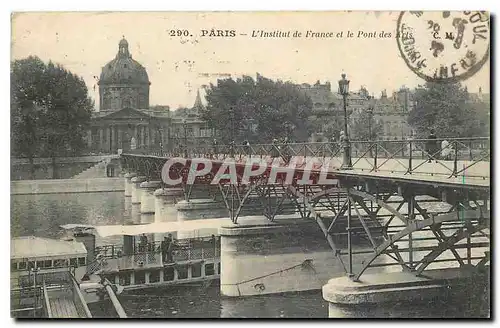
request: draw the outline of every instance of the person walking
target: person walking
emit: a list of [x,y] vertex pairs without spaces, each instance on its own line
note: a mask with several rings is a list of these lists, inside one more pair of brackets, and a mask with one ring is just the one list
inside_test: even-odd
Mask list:
[[279,156],[278,140],[273,138],[272,144],[271,157],[274,158],[279,157]]
[[428,162],[431,163],[432,159],[435,159],[437,163],[438,152],[437,139],[434,129],[431,129],[428,137],[427,146],[427,152],[429,157]]
[[250,156],[250,144],[248,140],[245,140],[243,143],[244,150],[246,155],[249,156]]
[[218,144],[217,139],[213,139],[212,148],[213,146],[213,158],[216,158],[217,156],[218,147],[217,146]]
[[441,143],[441,158],[445,160],[451,160],[451,156],[453,149],[453,148],[447,140],[443,140]]

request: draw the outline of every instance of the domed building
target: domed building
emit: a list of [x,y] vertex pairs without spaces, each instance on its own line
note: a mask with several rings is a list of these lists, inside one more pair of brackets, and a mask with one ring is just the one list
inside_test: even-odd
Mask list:
[[128,48],[128,42],[123,38],[119,43],[119,50],[115,58],[104,66],[98,83],[99,87],[100,103],[100,111],[114,111],[126,108],[149,108],[149,94],[150,82],[145,68],[138,62],[133,59]]
[[123,38],[118,45],[118,51],[115,57],[103,67],[98,84],[99,88],[99,111],[94,112],[87,138],[88,146],[92,152],[115,153],[120,149],[126,151],[136,148],[149,148],[166,149],[170,146],[169,141],[170,111],[168,106],[158,106],[150,107],[149,99],[150,83],[146,68],[132,58],[127,40]]

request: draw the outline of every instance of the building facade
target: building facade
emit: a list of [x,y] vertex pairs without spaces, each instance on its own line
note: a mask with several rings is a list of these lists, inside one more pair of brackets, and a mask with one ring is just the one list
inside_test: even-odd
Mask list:
[[150,83],[146,69],[138,62],[134,60],[130,54],[127,41],[123,38],[119,43],[116,57],[103,67],[98,84],[99,88],[99,111],[93,112],[90,129],[87,133],[88,148],[94,153],[116,153],[120,148],[123,152],[132,149],[151,148],[165,149],[172,146],[170,138],[170,111],[168,106],[156,106],[150,107],[149,101]]
[[202,119],[202,112],[206,105],[206,101],[204,95],[204,89],[202,88],[197,91],[196,98],[193,107],[189,108],[181,108],[172,112],[171,123],[171,136],[172,144],[179,146],[211,146],[215,137],[216,139],[216,131],[208,126],[207,122]]
[[[411,129],[407,122],[408,114],[413,106],[412,94],[409,89],[403,87],[400,90],[393,93],[392,97],[388,97],[384,90],[379,98],[370,95],[363,86],[359,91],[351,91],[347,98],[347,104],[348,126],[351,127],[353,123],[360,115],[364,111],[371,109],[373,114],[372,119],[382,125],[383,129],[382,133],[377,137],[380,139],[399,139],[408,137],[411,133]],[[340,132],[344,130],[344,108],[342,96],[333,90],[329,81],[323,84],[318,81],[314,85],[302,84],[297,87],[311,98],[313,105],[310,120],[315,129],[311,136],[310,141],[315,142],[322,142],[331,140],[333,138],[338,140]]]

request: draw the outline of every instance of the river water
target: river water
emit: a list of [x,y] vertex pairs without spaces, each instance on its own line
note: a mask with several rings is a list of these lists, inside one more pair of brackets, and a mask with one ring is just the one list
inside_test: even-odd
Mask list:
[[[129,317],[136,318],[312,318],[328,318],[328,303],[324,301],[320,290],[239,298],[222,298],[219,293],[219,286],[215,284],[208,287],[182,286],[161,288],[145,291],[133,291],[120,295],[119,297]],[[57,238],[60,230],[59,226],[68,223],[76,223],[97,225],[112,224],[123,224],[129,221],[131,211],[126,208],[123,192],[101,193],[32,195],[19,195],[11,196],[11,236],[35,235],[40,237]],[[351,309],[338,308],[338,317],[420,318],[468,318],[489,316],[489,302],[485,296],[489,291],[485,293],[478,293],[479,297],[466,297],[455,303],[435,301],[419,304],[411,303],[385,304],[357,309],[354,316]],[[113,311],[109,302],[94,304],[90,308],[95,317],[109,317]],[[98,240],[98,243],[109,243],[115,240]]]

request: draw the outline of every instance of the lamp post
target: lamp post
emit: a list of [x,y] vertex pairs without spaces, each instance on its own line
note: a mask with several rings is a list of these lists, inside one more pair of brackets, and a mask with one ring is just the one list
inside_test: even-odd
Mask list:
[[373,110],[373,105],[370,105],[367,110],[368,116],[368,123],[369,139],[368,137],[369,142],[369,146],[370,156],[373,157],[372,152],[372,124]]
[[343,150],[344,148],[343,157],[343,162],[341,168],[343,170],[351,170],[352,166],[350,148],[350,144],[348,132],[348,128],[347,107],[346,102],[349,91],[349,83],[350,81],[346,79],[346,74],[342,74],[342,79],[338,81],[339,87],[339,94],[341,94],[343,98],[344,114],[344,129]]
[[234,158],[235,152],[234,129],[234,109],[232,105],[229,110],[230,118],[230,122],[231,126],[230,131],[230,154],[231,158]]

